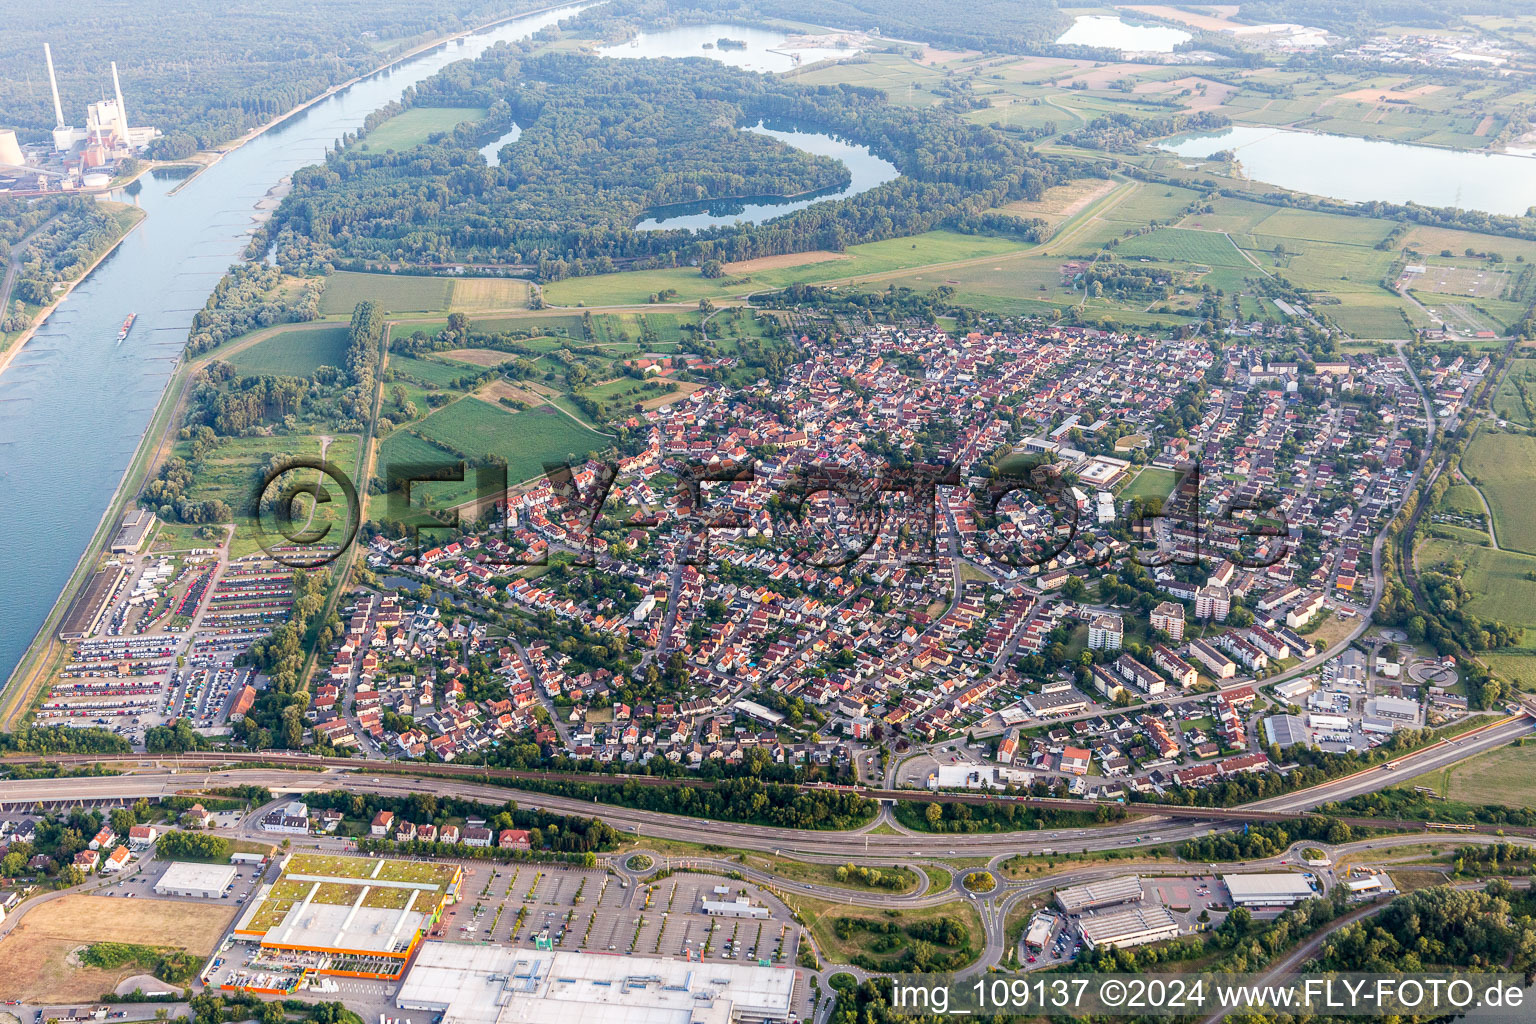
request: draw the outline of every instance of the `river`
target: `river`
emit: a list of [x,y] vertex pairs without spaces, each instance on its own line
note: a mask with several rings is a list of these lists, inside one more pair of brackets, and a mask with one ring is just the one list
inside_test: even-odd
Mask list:
[[[7,680],[67,582],[130,463],[182,351],[191,322],[226,269],[243,255],[259,203],[283,177],[317,162],[343,133],[359,129],[367,115],[451,62],[475,57],[497,42],[521,39],[585,6],[571,6],[510,21],[423,52],[337,92],[249,141],[192,179],[160,173],[147,174],[136,197],[115,196],[137,202],[149,215],[71,294],[0,376],[0,560],[6,585],[0,588],[0,677]],[[119,345],[118,328],[131,311],[139,315],[130,335]]]

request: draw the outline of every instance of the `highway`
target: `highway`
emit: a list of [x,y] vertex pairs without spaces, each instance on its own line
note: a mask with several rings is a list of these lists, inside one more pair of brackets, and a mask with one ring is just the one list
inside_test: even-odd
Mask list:
[[[291,794],[336,789],[401,795],[419,791],[492,803],[514,800],[521,806],[603,819],[622,831],[666,839],[793,855],[808,860],[840,861],[855,857],[874,862],[936,856],[982,856],[1026,852],[1082,852],[1171,843],[1232,828],[1244,821],[1289,820],[1321,805],[1384,788],[1531,734],[1536,722],[1522,716],[1396,759],[1393,770],[1377,767],[1315,787],[1236,808],[1130,805],[1141,816],[1105,825],[1005,833],[929,834],[874,833],[879,817],[860,829],[815,831],[699,819],[520,790],[463,776],[474,770],[442,774],[434,769],[465,766],[420,765],[409,770],[314,758],[293,758],[297,763],[320,762],[321,771],[260,766],[207,770],[165,769],[166,759],[141,759],[143,767],[123,775],[0,781],[0,806],[29,807],[37,803],[149,798],[248,783]],[[921,791],[862,790],[864,795],[882,799],[992,801],[1010,798],[976,794],[938,794]],[[1027,798],[1024,805],[1080,810],[1101,806],[1088,801]],[[220,765],[239,755],[183,755],[181,763]],[[1349,824],[1388,825],[1388,820],[1343,815]],[[1504,832],[1515,834],[1530,831],[1504,825]]]

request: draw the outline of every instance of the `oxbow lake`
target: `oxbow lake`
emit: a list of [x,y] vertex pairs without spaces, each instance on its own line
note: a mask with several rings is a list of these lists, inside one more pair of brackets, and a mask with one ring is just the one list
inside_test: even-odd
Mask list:
[[849,168],[852,180],[845,187],[794,198],[766,196],[664,206],[647,211],[651,215],[636,225],[637,230],[688,228],[695,229],[741,222],[756,224],[809,206],[815,203],[860,194],[896,178],[900,174],[895,165],[874,154],[868,147],[840,139],[825,133],[771,129],[760,123],[742,130],[772,137],[792,147],[839,160]]

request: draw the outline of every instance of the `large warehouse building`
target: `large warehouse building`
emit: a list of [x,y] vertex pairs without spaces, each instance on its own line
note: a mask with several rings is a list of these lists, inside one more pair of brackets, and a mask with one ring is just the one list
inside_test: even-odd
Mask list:
[[1090,947],[1106,946],[1122,948],[1175,938],[1179,935],[1177,922],[1170,911],[1159,903],[1111,911],[1101,914],[1083,917],[1079,922],[1084,942]]
[[1140,901],[1145,897],[1139,876],[1131,875],[1064,888],[1056,892],[1056,901],[1063,911],[1073,914],[1096,908]]
[[235,939],[258,943],[263,950],[284,951],[276,957],[290,970],[392,980],[400,977],[413,951],[439,918],[444,908],[457,899],[463,868],[455,864],[294,853],[285,861],[279,880],[263,888],[238,921],[234,931]]
[[787,1021],[791,1015],[795,975],[794,969],[728,964],[712,964],[638,956],[619,957],[585,953],[539,951],[501,946],[430,941],[423,944],[397,995],[396,1004],[401,1010],[440,1014],[442,1024],[680,1024],[725,1024]]
[[168,866],[154,886],[154,891],[159,895],[219,899],[236,878],[237,870],[233,865],[223,865],[185,862],[173,862]]
[[1233,906],[1260,907],[1274,907],[1291,906],[1315,895],[1313,888],[1303,875],[1295,873],[1270,872],[1223,875],[1222,879],[1232,898]]

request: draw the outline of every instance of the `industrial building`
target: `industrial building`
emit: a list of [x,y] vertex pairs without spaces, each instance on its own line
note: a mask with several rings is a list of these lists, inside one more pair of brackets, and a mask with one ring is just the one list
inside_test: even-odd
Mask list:
[[168,866],[154,886],[154,891],[159,895],[219,899],[236,878],[237,870],[235,866],[184,862],[173,862]]
[[431,941],[423,944],[395,999],[400,1010],[441,1015],[441,1024],[563,1024],[572,1020],[590,1024],[724,1024],[786,1021],[790,1018],[796,972],[792,969],[730,964],[709,964],[641,956],[617,957],[586,953],[539,951],[501,946]]
[[289,855],[276,882],[263,887],[236,923],[233,938],[259,944],[262,951],[284,951],[272,959],[281,960],[286,970],[394,980],[400,977],[411,955],[448,905],[456,901],[463,874],[462,866],[450,863],[297,854]]
[[86,144],[85,166],[89,166],[89,151],[94,147],[99,149],[103,163],[139,152],[162,133],[152,127],[130,127],[116,63],[110,62],[114,97],[99,100],[88,104],[85,130],[81,130],[65,122],[50,45],[45,42],[44,49],[56,122],[53,134],[54,149],[60,153],[69,153],[78,143]]
[[1305,877],[1298,873],[1271,872],[1223,875],[1222,879],[1230,894],[1234,906],[1261,907],[1291,906],[1315,895],[1313,888]]
[[1366,717],[1385,720],[1403,724],[1417,724],[1420,707],[1417,701],[1396,697],[1383,695],[1368,699],[1365,703],[1364,713]]
[[1170,911],[1161,903],[1127,908],[1082,918],[1079,923],[1085,945],[1091,947],[1107,946],[1122,948],[1176,938],[1179,933],[1177,922]]
[[1063,888],[1056,892],[1056,902],[1065,913],[1076,914],[1090,909],[1140,901],[1145,897],[1140,877],[1132,875]]
[[1310,735],[1305,725],[1300,717],[1288,714],[1271,715],[1263,722],[1268,743],[1284,750],[1296,745],[1309,745]]

